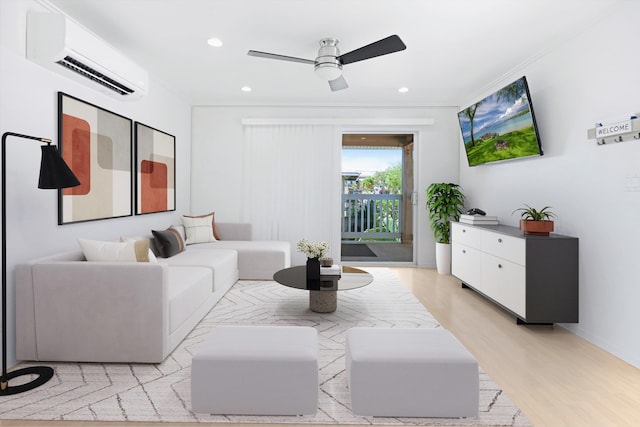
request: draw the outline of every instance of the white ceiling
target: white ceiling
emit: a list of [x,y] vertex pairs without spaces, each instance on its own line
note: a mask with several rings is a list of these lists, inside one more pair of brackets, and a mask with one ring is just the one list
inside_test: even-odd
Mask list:
[[[193,105],[290,105],[455,106],[478,95],[505,75],[584,30],[597,30],[597,18],[626,0],[48,0],[54,5],[111,44],[147,70],[157,81],[177,92]],[[404,51],[344,66],[343,75],[351,87],[343,91],[331,92],[327,83],[315,76],[312,65],[249,57],[247,51],[252,49],[315,60],[320,38],[331,37],[339,38],[341,51],[345,53],[392,34],[398,34],[408,47]],[[211,37],[219,37],[225,44],[220,48],[209,47],[205,41]],[[240,88],[247,85],[254,89],[249,93],[242,92]],[[402,94],[397,89],[403,85],[410,91]]]

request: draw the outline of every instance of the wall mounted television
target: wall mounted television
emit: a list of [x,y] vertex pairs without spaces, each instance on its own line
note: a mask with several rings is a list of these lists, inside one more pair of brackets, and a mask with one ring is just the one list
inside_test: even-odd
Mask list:
[[525,75],[519,79],[459,112],[458,117],[462,134],[464,147],[469,166],[543,155],[541,143],[539,136],[526,77]]

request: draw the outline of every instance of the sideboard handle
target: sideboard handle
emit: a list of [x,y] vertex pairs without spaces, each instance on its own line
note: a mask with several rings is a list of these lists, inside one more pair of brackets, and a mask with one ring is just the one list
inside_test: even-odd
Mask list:
[[498,238],[498,242],[501,243],[502,243],[502,239],[500,238]]
[[465,233],[466,231],[466,229],[462,229],[462,232]]
[[502,266],[501,264],[500,264],[498,264],[498,268],[500,268],[501,270]]
[[463,249],[462,252],[463,254],[466,253],[466,250]]

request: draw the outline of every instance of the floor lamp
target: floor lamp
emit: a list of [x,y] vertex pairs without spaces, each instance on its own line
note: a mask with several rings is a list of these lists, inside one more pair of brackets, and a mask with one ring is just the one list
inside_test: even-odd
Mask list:
[[[57,189],[78,186],[80,182],[61,157],[55,145],[51,145],[50,139],[36,137],[9,132],[2,134],[2,147],[1,151],[2,157],[2,373],[0,377],[0,396],[21,393],[37,387],[47,382],[52,378],[54,371],[51,367],[37,366],[23,368],[7,373],[7,282],[6,253],[6,139],[10,136],[43,142],[48,144],[41,146],[42,153],[40,174],[38,188],[45,189]],[[23,375],[36,376],[34,380],[14,386],[9,385],[10,380]]]

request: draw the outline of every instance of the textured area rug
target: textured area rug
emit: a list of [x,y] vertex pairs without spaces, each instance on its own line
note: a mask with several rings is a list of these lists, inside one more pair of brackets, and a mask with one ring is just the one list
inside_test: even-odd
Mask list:
[[[54,363],[55,377],[42,387],[19,395],[0,397],[0,419],[43,420],[182,422],[330,424],[468,426],[531,426],[530,422],[484,371],[480,370],[480,401],[478,417],[449,419],[361,417],[352,415],[345,372],[344,347],[347,329],[355,326],[398,327],[440,327],[431,315],[388,269],[370,268],[375,279],[372,284],[362,288],[338,293],[338,311],[323,314],[310,311],[307,292],[290,288],[268,281],[239,281],[167,359],[159,365],[128,364]],[[315,327],[319,334],[319,409],[316,415],[300,416],[234,416],[193,414],[190,409],[190,368],[192,356],[211,328],[221,324],[246,325],[302,325]]]

